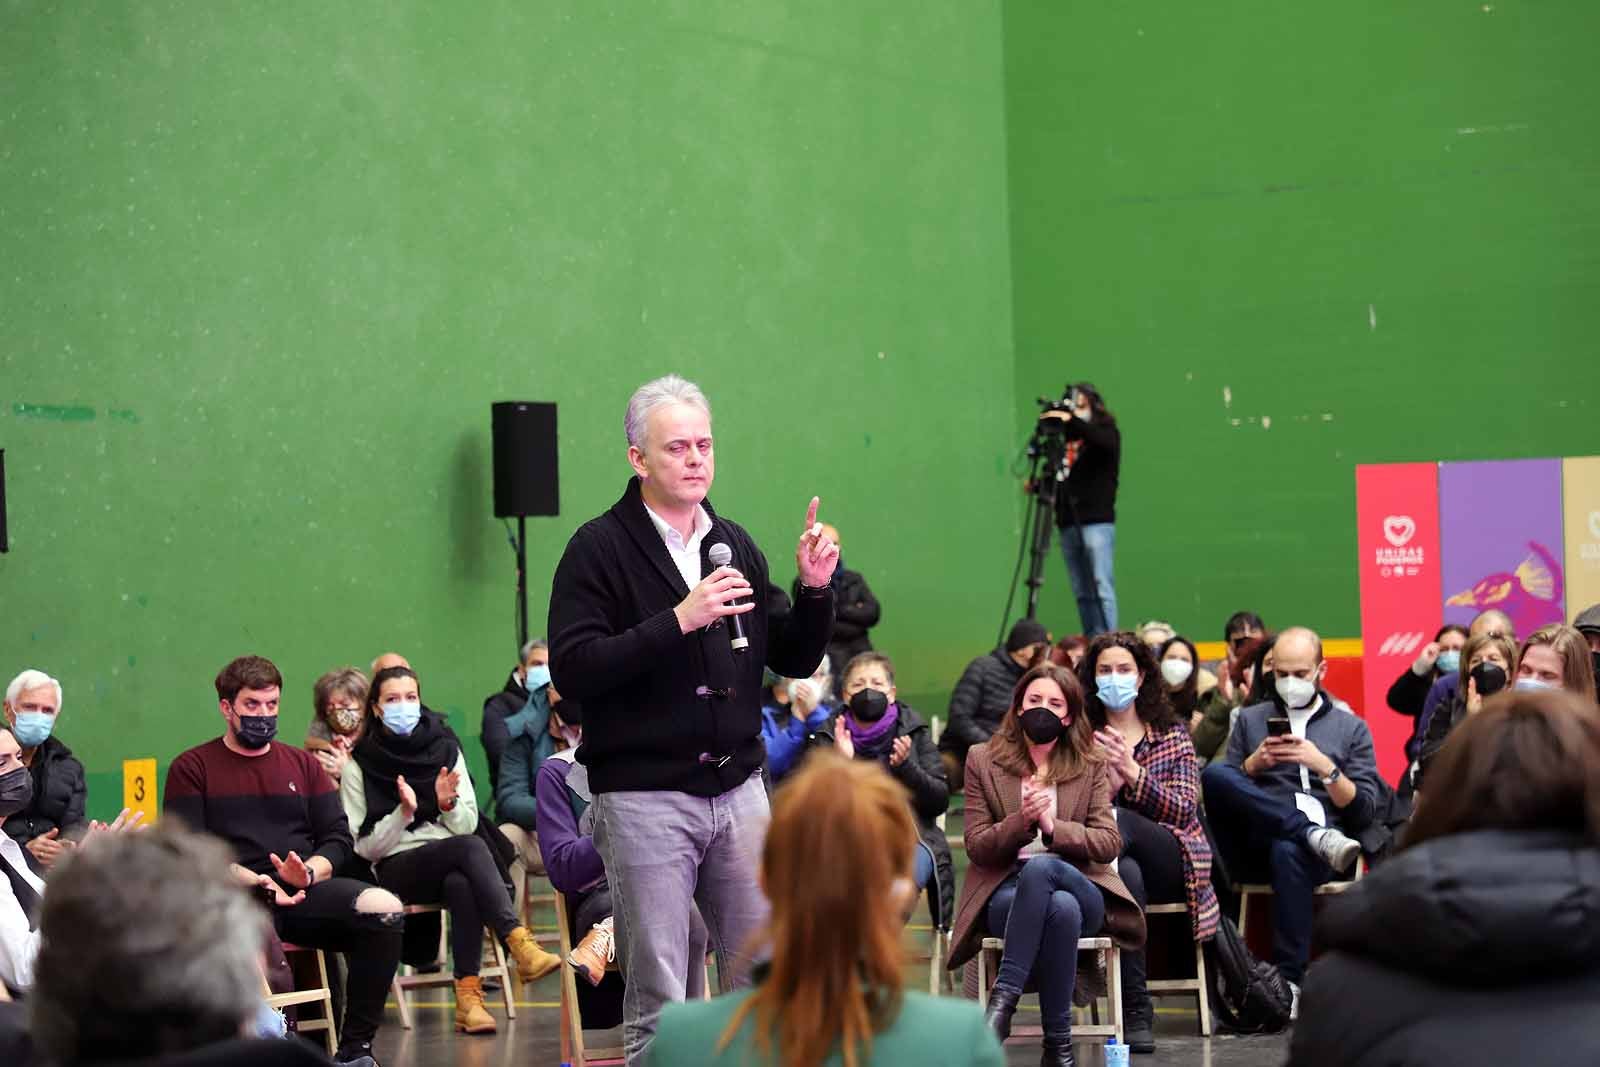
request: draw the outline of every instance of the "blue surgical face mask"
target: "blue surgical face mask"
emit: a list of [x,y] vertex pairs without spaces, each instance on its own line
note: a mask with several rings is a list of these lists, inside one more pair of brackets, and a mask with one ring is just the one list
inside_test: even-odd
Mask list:
[[547,663],[528,667],[525,672],[524,683],[524,688],[531,692],[550,684],[551,678],[550,670]]
[[1109,674],[1096,676],[1097,696],[1105,707],[1112,710],[1121,710],[1132,704],[1137,696],[1138,685],[1137,676],[1133,674]]
[[393,733],[400,736],[408,736],[416,727],[420,720],[421,704],[416,702],[398,702],[380,706],[380,713],[385,726]]
[[34,711],[18,711],[13,729],[21,747],[29,749],[36,747],[50,737],[56,716],[49,713]]
[[1460,651],[1451,649],[1440,652],[1435,662],[1437,669],[1444,674],[1453,674],[1458,672],[1460,667]]
[[1534,691],[1555,690],[1558,686],[1533,677],[1517,677],[1512,688],[1519,691]]

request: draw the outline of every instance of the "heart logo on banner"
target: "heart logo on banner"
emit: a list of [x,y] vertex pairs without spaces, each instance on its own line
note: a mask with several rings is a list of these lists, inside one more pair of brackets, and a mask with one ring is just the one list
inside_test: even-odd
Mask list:
[[1600,510],[1589,512],[1588,519],[1588,524],[1591,534],[1598,540],[1600,540]]
[[[1386,539],[1395,547],[1403,547],[1412,539],[1416,531],[1416,524],[1413,518],[1409,516],[1386,516],[1383,528]],[[1591,525],[1595,525],[1597,514],[1591,516]]]

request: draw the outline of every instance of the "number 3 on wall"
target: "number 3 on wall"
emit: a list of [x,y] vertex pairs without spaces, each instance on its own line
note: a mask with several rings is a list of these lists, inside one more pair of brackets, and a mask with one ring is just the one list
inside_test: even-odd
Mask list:
[[156,759],[144,759],[124,760],[123,765],[124,791],[123,806],[131,811],[143,812],[144,816],[143,825],[153,825],[156,820],[155,786],[157,774]]

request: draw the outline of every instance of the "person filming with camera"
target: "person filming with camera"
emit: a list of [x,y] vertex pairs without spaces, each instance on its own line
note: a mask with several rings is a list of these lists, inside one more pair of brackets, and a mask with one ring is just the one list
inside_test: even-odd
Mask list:
[[1083,632],[1088,637],[1118,629],[1118,611],[1114,584],[1115,504],[1120,469],[1120,430],[1097,389],[1090,382],[1072,384],[1059,405],[1045,409],[1040,421],[1058,420],[1066,443],[1062,467],[1067,473],[1055,496],[1056,516],[1062,551],[1079,608]]

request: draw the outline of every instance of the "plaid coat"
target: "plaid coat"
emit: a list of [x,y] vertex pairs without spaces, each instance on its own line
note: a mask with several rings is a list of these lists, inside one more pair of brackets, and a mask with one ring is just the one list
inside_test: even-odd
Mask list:
[[1131,809],[1163,825],[1177,837],[1183,856],[1186,897],[1196,940],[1207,940],[1215,934],[1220,910],[1211,879],[1211,849],[1197,815],[1200,797],[1199,762],[1186,726],[1177,722],[1160,735],[1147,735],[1133,750],[1134,759],[1146,770],[1133,785],[1124,785],[1116,794],[1115,803]]

